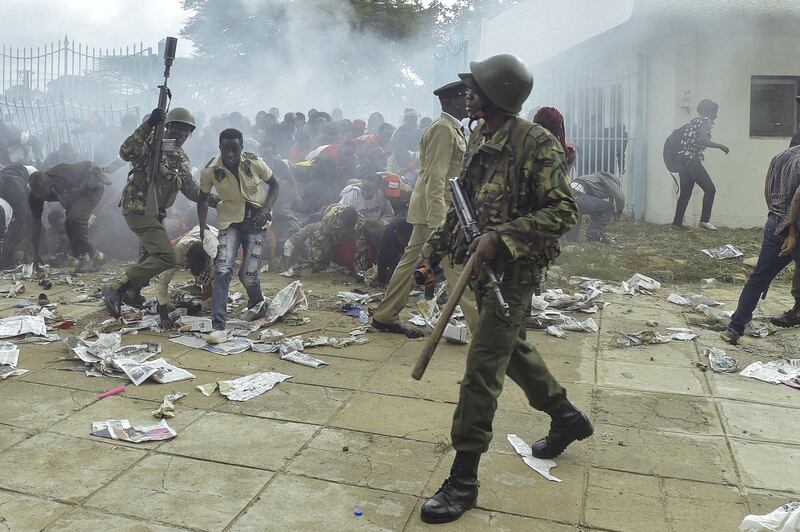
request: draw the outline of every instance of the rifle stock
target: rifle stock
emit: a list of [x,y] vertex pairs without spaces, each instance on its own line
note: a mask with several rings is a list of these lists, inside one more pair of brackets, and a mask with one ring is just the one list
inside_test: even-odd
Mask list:
[[455,309],[458,304],[470,278],[476,255],[472,255],[467,262],[452,291],[444,308],[440,315],[438,320],[422,351],[412,372],[412,376],[416,381],[421,379],[427,367]]

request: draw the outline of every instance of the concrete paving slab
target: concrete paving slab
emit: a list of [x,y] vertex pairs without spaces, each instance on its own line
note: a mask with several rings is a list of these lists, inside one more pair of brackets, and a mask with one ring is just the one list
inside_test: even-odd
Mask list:
[[[566,337],[560,339],[547,334],[544,330],[527,330],[527,339],[537,350],[547,362],[551,356],[557,356],[576,357],[593,359],[598,340],[598,333],[590,333],[567,331]],[[591,316],[597,322],[598,316],[594,316],[578,314],[576,318],[582,321]]]
[[[509,377],[504,380],[503,391],[498,399],[498,409],[515,411],[533,414],[539,412],[528,404],[528,400],[524,393]],[[591,410],[593,385],[586,383],[582,383],[562,382],[563,387],[566,388],[569,400],[579,408],[586,411]]]
[[54,365],[63,354],[61,349],[57,350],[53,346],[64,346],[59,342],[44,345],[26,344],[19,345],[20,352],[17,367],[29,370],[31,372]]
[[249,351],[239,354],[224,356],[218,355],[199,349],[190,349],[175,359],[175,364],[190,371],[196,370],[242,376],[263,371],[270,371],[278,358],[275,354]]
[[0,451],[12,446],[30,437],[36,433],[32,430],[19,428],[6,425],[0,425]]
[[552,374],[559,382],[593,384],[595,383],[595,364],[593,358],[564,356],[556,355],[549,355],[543,358],[545,363]]
[[120,532],[169,532],[185,530],[150,522],[127,518],[109,514],[78,508],[54,522],[47,530],[63,532],[82,532],[96,530],[112,530]]
[[82,361],[63,361],[23,376],[19,379],[25,382],[31,382],[61,388],[85,391],[96,395],[121,385],[133,387],[128,378],[120,379],[112,377],[89,377],[82,371],[73,371],[64,369],[83,365]]
[[768,383],[749,378],[743,377],[737,374],[723,374],[707,372],[708,380],[714,397],[749,401],[783,406],[789,408],[800,408],[799,391],[788,386]]
[[0,469],[4,472],[0,479],[0,487],[25,493],[70,502],[80,502],[146,455],[144,451],[131,449],[123,446],[109,446],[89,440],[48,433],[41,433],[3,452],[0,456]]
[[746,402],[723,400],[718,401],[729,434],[746,439],[755,439],[776,441],[781,443],[800,444],[800,430],[786,430],[788,425],[793,425],[792,419],[797,419],[800,414],[797,409]]
[[442,457],[436,445],[377,435],[337,429],[323,429],[291,462],[287,468],[288,472],[336,482],[420,496],[426,484]]
[[[398,346],[394,343],[382,337],[387,335],[369,334],[367,337],[369,341],[365,344],[353,344],[341,349],[330,347],[307,348],[306,352],[311,355],[320,358],[330,356],[371,361],[385,361],[396,351]],[[338,333],[328,335],[336,338],[347,336],[346,334]],[[306,338],[310,337],[319,333],[306,334]]]
[[[110,419],[128,419],[133,426],[150,425],[160,422],[150,413],[159,407],[159,403],[142,401],[118,395],[100,400],[64,419],[48,428],[49,431],[115,446],[120,445],[148,450],[161,445],[165,442],[150,442],[134,443],[95,437],[90,434],[92,422]],[[184,408],[179,403],[176,407],[177,416],[166,420],[169,426],[179,433],[187,426],[203,415],[204,411]]]
[[800,494],[800,469],[789,465],[800,463],[800,447],[783,445],[732,440],[731,445],[739,467],[743,484],[748,487],[787,492]]
[[693,434],[708,434],[719,435],[723,433],[721,424],[713,404],[710,400],[676,395],[621,391],[598,389],[596,393],[597,415],[597,423],[634,427],[641,429],[682,432]]
[[331,422],[331,426],[434,443],[442,442],[449,443],[450,426],[454,407],[450,404],[439,403],[417,399],[380,395],[361,392],[354,397]]
[[[595,435],[592,439],[594,446],[591,465],[603,468],[666,477],[726,484],[733,483],[737,481],[732,459],[724,438],[717,436],[705,436],[674,433],[664,433],[609,425],[595,424]],[[680,449],[680,455],[675,454],[675,449]]]
[[324,424],[352,398],[355,392],[348,390],[301,384],[295,384],[290,381],[285,381],[268,392],[245,402],[231,401],[224,398],[222,402],[215,407],[216,411],[260,417],[317,424]]
[[675,531],[680,530],[727,531],[736,529],[747,509],[743,499],[736,488],[703,483],[671,480],[592,468],[590,472],[586,506],[586,523],[593,527],[624,531]]
[[403,532],[418,532],[435,530],[469,532],[579,532],[583,530],[577,525],[569,525],[538,519],[478,509],[471,510],[454,523],[432,525],[422,522],[419,516],[421,504],[420,502],[412,513],[411,519]]
[[0,529],[9,531],[22,530],[40,530],[73,508],[69,505],[50,500],[41,499],[18,493],[0,490]]
[[[571,523],[578,523],[580,516],[580,509],[582,494],[578,486],[582,486],[585,472],[585,464],[578,465],[564,461],[558,461],[558,466],[550,472],[563,481],[559,483],[546,480],[527,466],[518,455],[508,455],[489,452],[482,455],[479,476],[480,485],[478,499],[478,507],[484,510],[501,512]],[[448,475],[455,453],[451,451],[442,461],[428,484],[424,496],[428,497],[433,495]]]
[[270,472],[179,457],[156,454],[148,457],[97,493],[86,502],[85,506],[101,511],[122,514],[136,518],[153,520],[174,525],[204,530],[221,530],[236,517],[272,477]]
[[634,297],[629,300],[617,303],[612,300],[606,300],[610,303],[602,310],[602,331],[620,330],[621,325],[623,332],[634,332],[638,330],[653,328],[646,325],[647,321],[656,321],[659,327],[685,327],[686,323],[681,313],[685,308],[666,302],[667,293],[662,301],[651,298],[642,299]]
[[[466,357],[468,346],[441,342],[437,348],[429,364],[428,369],[437,369],[464,372]],[[408,340],[400,347],[395,352],[390,359],[391,363],[409,366],[414,366],[425,344],[423,339],[418,339],[414,340]]]
[[161,403],[165,395],[176,391],[190,394],[180,400],[176,405],[176,410],[180,412],[181,407],[196,408],[206,410],[210,410],[223,403],[229,401],[219,393],[215,393],[208,397],[204,395],[196,388],[199,385],[237,378],[238,375],[208,372],[200,370],[190,370],[197,378],[166,384],[160,384],[150,380],[138,386],[128,385],[123,395],[128,397]]
[[195,458],[261,469],[280,470],[312,436],[318,430],[317,426],[216,412],[209,412],[181,432],[181,437],[174,439],[161,448],[162,452]]
[[699,371],[689,368],[681,368],[651,364],[636,364],[602,360],[597,361],[597,384],[623,389],[694,395],[705,395],[701,376]]
[[643,364],[655,364],[688,368],[698,361],[698,357],[695,345],[690,342],[671,342],[665,345],[651,345],[626,348],[615,348],[606,346],[598,350],[598,359]]
[[756,515],[762,515],[767,514],[787,503],[798,499],[797,494],[782,492],[744,488],[743,492],[750,506],[750,513]]
[[[233,525],[231,531],[270,530],[312,531],[327,530],[332,531],[359,530],[372,531],[401,530],[408,520],[416,502],[415,497],[301,477],[278,475],[258,498]],[[357,518],[354,514],[356,508],[363,510],[363,517]]]
[[12,380],[0,383],[0,402],[3,406],[0,410],[0,422],[21,427],[40,430],[49,426],[59,420],[97,400],[95,394],[70,389]]
[[363,389],[370,392],[391,395],[424,399],[434,401],[456,403],[458,399],[460,382],[463,376],[463,371],[457,371],[432,368],[427,370],[420,381],[414,380],[411,376],[410,368],[404,365],[388,363],[376,371],[365,384]]
[[359,390],[374,372],[380,367],[381,363],[377,362],[343,358],[326,360],[331,365],[320,368],[312,368],[279,359],[272,365],[272,370],[294,376],[291,382],[355,390]]

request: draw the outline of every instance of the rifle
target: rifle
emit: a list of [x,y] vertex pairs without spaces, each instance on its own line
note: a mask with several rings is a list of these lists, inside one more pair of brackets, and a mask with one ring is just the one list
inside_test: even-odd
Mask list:
[[[424,373],[458,303],[465,289],[471,274],[475,258],[473,254],[469,259],[450,294],[446,305],[442,312],[417,361],[411,376],[416,380],[420,380]],[[460,185],[457,178],[450,178],[449,181],[453,207],[458,217],[460,227],[467,245],[482,234],[476,220],[476,216],[473,208]],[[503,308],[505,316],[509,316],[509,307],[503,297],[495,274],[489,264],[484,264],[483,268],[485,272],[499,305]]]
[[[147,171],[148,183],[148,187],[145,214],[149,216],[157,216],[159,203],[156,182],[160,170],[164,129],[163,123],[158,123],[153,130],[152,152]],[[171,93],[167,85],[171,67],[175,58],[177,43],[177,38],[173,37],[166,37],[166,42],[164,50],[164,61],[165,67],[163,84],[159,86],[159,98],[157,107],[162,110],[166,111],[168,106],[168,100],[171,100]]]

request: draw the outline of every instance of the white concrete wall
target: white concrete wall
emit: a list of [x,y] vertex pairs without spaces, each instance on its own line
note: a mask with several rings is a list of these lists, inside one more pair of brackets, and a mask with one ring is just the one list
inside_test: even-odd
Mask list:
[[[717,192],[712,221],[718,225],[737,227],[762,226],[766,212],[763,191],[764,178],[770,159],[788,146],[789,138],[753,138],[749,137],[750,85],[751,75],[797,75],[800,62],[800,43],[795,36],[770,34],[769,28],[760,28],[759,32],[747,34],[730,34],[725,31],[697,34],[689,38],[670,37],[652,47],[648,54],[647,105],[647,162],[645,216],[648,221],[666,223],[672,220],[676,199],[671,179],[665,170],[662,159],[663,141],[669,133],[695,115],[696,104],[703,98],[711,98],[719,103],[720,111],[712,136],[714,141],[727,145],[731,151],[726,157],[720,150],[706,149],[706,167],[717,187]],[[694,225],[699,221],[702,193],[696,188],[684,223]],[[692,91],[691,109],[681,107],[684,90]]]

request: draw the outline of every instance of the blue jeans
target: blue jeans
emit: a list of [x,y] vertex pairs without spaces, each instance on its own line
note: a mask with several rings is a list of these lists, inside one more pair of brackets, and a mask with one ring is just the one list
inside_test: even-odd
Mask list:
[[587,238],[597,237],[602,234],[610,223],[614,215],[614,205],[609,201],[595,197],[588,194],[575,191],[575,198],[579,213],[578,216],[578,222],[575,227],[568,232],[566,236],[567,240],[578,240],[582,223],[581,217],[588,214],[591,218],[591,222],[587,230]]
[[788,233],[788,229],[776,235],[778,221],[775,216],[770,215],[764,228],[762,244],[757,263],[744,286],[740,295],[737,308],[732,317],[729,327],[742,334],[747,323],[751,321],[753,313],[760,297],[768,288],[773,279],[794,259],[797,267],[800,262],[800,257],[796,248],[792,256],[780,257],[779,253],[784,240]]
[[266,230],[254,228],[251,224],[246,222],[232,224],[225,229],[220,230],[218,236],[219,244],[214,262],[214,273],[212,303],[212,326],[214,330],[224,330],[226,326],[226,308],[232,274],[239,248],[243,246],[243,260],[239,272],[239,279],[244,286],[248,296],[248,308],[251,308],[263,300],[259,279],[262,249],[266,241]]

